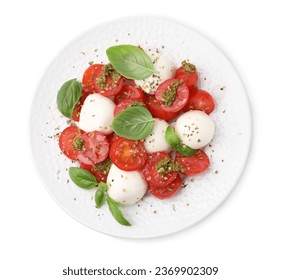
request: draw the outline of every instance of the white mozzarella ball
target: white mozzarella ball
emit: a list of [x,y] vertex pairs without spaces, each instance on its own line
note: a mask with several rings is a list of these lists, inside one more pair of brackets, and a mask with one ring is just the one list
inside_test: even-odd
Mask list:
[[138,201],[144,196],[147,190],[147,183],[140,171],[124,171],[118,168],[116,165],[112,164],[107,179],[108,191],[108,195],[114,200],[119,203],[129,205],[135,204]]
[[80,114],[80,120],[78,125],[80,129],[86,132],[99,131],[107,135],[113,132],[110,127],[113,121],[114,117],[113,111],[114,113],[115,106],[114,102],[110,99],[99,94],[95,93],[88,96],[84,102]]
[[157,88],[160,84],[166,80],[174,77],[175,76],[176,68],[173,62],[171,62],[167,57],[163,56],[156,52],[150,51],[146,52],[153,62],[154,68],[157,71],[159,71],[159,74],[154,74],[144,80],[135,80],[136,85],[141,87],[145,92],[150,94],[154,94]]
[[172,150],[171,149],[170,145],[166,142],[165,137],[165,132],[167,128],[169,125],[166,121],[159,119],[156,118],[154,122],[153,130],[152,131],[148,137],[146,137],[144,142],[145,150],[149,153],[153,153],[161,151],[169,152]]
[[215,130],[215,126],[213,121],[210,116],[203,112],[198,110],[190,111],[183,114],[177,119],[175,129],[176,132],[181,139],[183,143],[190,147],[194,149],[199,149],[205,146],[212,140]]

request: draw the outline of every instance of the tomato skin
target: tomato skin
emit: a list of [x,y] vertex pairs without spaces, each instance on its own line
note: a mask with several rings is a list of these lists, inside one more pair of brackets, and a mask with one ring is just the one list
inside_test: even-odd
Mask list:
[[198,72],[196,71],[192,73],[189,73],[185,72],[184,68],[182,66],[178,68],[176,72],[176,78],[184,80],[185,83],[189,89],[189,90],[193,90],[196,87],[198,79]]
[[118,94],[114,96],[114,102],[117,104],[121,102],[122,100],[127,99],[127,98],[140,100],[144,102],[145,100],[145,96],[142,90],[141,89],[131,85],[124,85],[121,90]]
[[195,175],[201,173],[207,169],[209,167],[210,163],[209,159],[205,152],[201,150],[197,150],[195,154],[193,156],[185,157],[181,155],[177,155],[175,159],[175,161],[179,163],[183,168],[185,170],[184,173],[185,175],[190,176]]
[[107,135],[107,139],[109,143],[110,148],[112,144],[120,138],[120,136],[116,135],[118,134],[113,133],[109,135]]
[[150,188],[160,188],[168,186],[170,183],[174,181],[177,176],[178,173],[173,171],[166,174],[160,174],[157,172],[156,165],[158,162],[166,158],[170,159],[170,157],[167,153],[163,152],[157,152],[150,155],[143,170],[143,175],[146,180],[148,183]]
[[162,95],[171,87],[173,83],[178,82],[181,80],[179,79],[168,79],[159,85],[155,93],[156,98],[160,104],[161,108],[166,112],[177,112],[181,110],[186,104],[188,100],[189,96],[189,90],[187,86],[183,83],[179,86],[176,93],[176,97],[171,106],[166,106],[162,104]]
[[84,141],[84,148],[81,150],[77,151],[77,157],[80,163],[85,163],[83,164],[91,165],[99,163],[106,159],[108,155],[109,151],[109,144],[107,139],[105,135],[100,132],[96,131],[94,132],[84,133],[81,137]]
[[147,155],[144,146],[144,142],[140,141],[131,140],[121,137],[119,139],[113,142],[111,147],[110,150],[110,158],[113,163],[119,168],[126,171],[132,171],[140,169],[143,167],[147,159]]
[[114,115],[115,117],[120,113],[129,107],[136,102],[141,102],[144,106],[144,104],[142,100],[127,98],[129,99],[125,99],[119,102],[116,106],[114,110]]
[[211,95],[206,91],[198,89],[196,89],[192,91],[191,90],[189,99],[183,110],[184,110],[184,112],[192,110],[199,110],[205,112],[206,114],[210,114],[213,111],[215,106],[214,101]]
[[101,170],[95,170],[95,166],[93,165],[89,165],[81,163],[80,166],[80,168],[84,169],[92,173],[96,179],[98,183],[101,182],[107,183],[106,182],[108,174],[106,174]]
[[82,133],[84,133],[83,131],[79,130],[77,126],[69,126],[62,131],[59,138],[59,145],[60,149],[69,159],[73,160],[77,160],[77,150],[74,149],[72,145],[73,145],[73,142],[76,137],[81,137]]
[[169,184],[168,186],[155,188],[150,188],[150,193],[157,198],[162,199],[170,198],[178,192],[181,186],[182,180],[180,176],[178,174],[176,178],[176,179]]
[[103,70],[104,64],[94,64],[89,67],[86,70],[83,76],[82,83],[84,87],[85,90],[90,93],[94,93],[96,92],[101,94],[106,97],[113,96],[119,93],[123,86],[124,82],[124,78],[122,76],[117,80],[119,81],[114,82],[111,75],[107,76],[106,79],[106,87],[101,89],[97,83],[97,79],[102,77],[103,75]]
[[74,108],[72,115],[72,118],[73,120],[78,122],[80,119],[80,112],[83,104],[85,100],[89,94],[89,93],[84,90],[82,90],[82,94],[78,102]]
[[151,113],[153,117],[158,118],[165,119],[163,120],[169,121],[175,118],[180,113],[178,112],[167,112],[163,110],[160,104],[154,95],[150,95],[147,97],[147,101],[146,104],[148,109]]

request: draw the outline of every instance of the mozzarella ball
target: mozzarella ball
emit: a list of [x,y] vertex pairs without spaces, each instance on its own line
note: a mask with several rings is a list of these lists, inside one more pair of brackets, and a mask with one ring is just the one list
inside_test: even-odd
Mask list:
[[119,203],[129,205],[135,204],[138,201],[144,196],[147,190],[147,183],[140,171],[124,171],[118,168],[116,165],[112,164],[107,179],[108,191],[108,195],[114,200]]
[[106,135],[112,133],[112,129],[110,127],[113,121],[114,117],[113,113],[115,108],[114,102],[110,99],[99,94],[95,93],[88,96],[84,102],[80,114],[80,120],[78,125],[80,129],[86,132],[99,131]]
[[157,72],[144,80],[135,80],[136,85],[141,87],[145,92],[150,94],[154,94],[157,88],[160,84],[166,80],[174,77],[175,76],[176,68],[173,62],[171,62],[167,57],[163,56],[156,52],[150,51],[146,51],[147,54],[151,59],[153,63],[155,71],[159,71],[159,75]]
[[203,112],[198,110],[189,111],[181,115],[176,121],[175,130],[178,135],[181,139],[183,143],[190,147],[194,149],[199,149],[207,145],[212,139],[214,135],[215,130],[215,126],[213,120],[207,114]]
[[153,130],[152,131],[148,137],[146,137],[144,142],[145,150],[149,153],[153,153],[161,151],[169,152],[172,150],[171,149],[170,145],[166,142],[165,138],[165,134],[166,130],[169,125],[166,121],[159,119],[156,118],[154,122]]

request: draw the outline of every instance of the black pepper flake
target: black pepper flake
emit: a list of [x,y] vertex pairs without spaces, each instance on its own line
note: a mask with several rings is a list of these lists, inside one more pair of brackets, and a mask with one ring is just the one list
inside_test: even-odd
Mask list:
[[217,171],[216,169],[215,174],[218,174],[218,170]]
[[156,214],[157,212],[155,209],[153,213]]
[[85,52],[79,52],[83,55],[85,55]]

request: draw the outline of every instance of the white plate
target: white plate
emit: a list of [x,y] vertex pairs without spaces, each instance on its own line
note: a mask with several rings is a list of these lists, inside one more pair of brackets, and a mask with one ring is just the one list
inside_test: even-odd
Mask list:
[[[62,50],[49,66],[40,83],[33,101],[30,123],[31,142],[33,154],[38,169],[48,191],[63,209],[78,221],[100,232],[121,237],[144,238],[166,235],[186,228],[203,219],[222,203],[234,187],[242,171],[247,158],[250,143],[251,125],[249,107],[245,90],[237,73],[232,65],[222,52],[207,39],[193,30],[179,24],[163,19],[148,17],[136,17],[127,19],[109,22],[96,27],[79,37]],[[61,155],[57,141],[53,136],[67,126],[66,119],[60,115],[56,108],[56,97],[58,89],[67,80],[73,78],[81,78],[90,61],[98,63],[107,61],[105,53],[107,47],[117,44],[129,44],[140,45],[144,48],[159,48],[160,52],[166,55],[178,65],[182,60],[187,58],[196,65],[200,74],[200,82],[201,88],[211,92],[216,103],[216,109],[211,115],[216,125],[216,131],[214,139],[210,147],[205,150],[210,157],[211,165],[208,171],[201,175],[187,179],[187,186],[180,191],[176,196],[164,201],[158,200],[148,195],[143,201],[136,205],[123,208],[125,215],[132,223],[133,227],[123,227],[113,219],[106,206],[97,210],[91,198],[94,191],[85,191],[75,186],[69,179],[67,168],[75,164]]]

